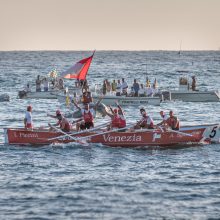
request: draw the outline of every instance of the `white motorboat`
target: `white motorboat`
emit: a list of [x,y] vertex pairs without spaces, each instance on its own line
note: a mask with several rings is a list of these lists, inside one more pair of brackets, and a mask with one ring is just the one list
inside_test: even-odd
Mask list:
[[[171,98],[171,100],[179,100],[187,102],[219,102],[220,100],[220,93],[218,90],[214,91],[206,91],[192,90],[189,85],[189,81],[187,77],[180,77],[179,84],[179,89],[177,90],[169,90]],[[164,98],[166,97],[164,94]],[[162,93],[163,95],[163,92]]]
[[219,102],[220,100],[220,92],[218,91],[186,91],[170,90],[171,98],[173,100],[181,100],[187,102]]

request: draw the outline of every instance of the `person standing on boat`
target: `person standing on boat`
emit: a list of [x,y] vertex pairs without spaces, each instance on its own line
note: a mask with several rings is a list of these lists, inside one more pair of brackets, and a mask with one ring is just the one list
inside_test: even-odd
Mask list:
[[192,91],[196,91],[196,80],[195,76],[192,76]]
[[115,80],[116,79],[114,79],[111,85],[112,87],[112,92],[116,92],[116,88],[117,84]]
[[[47,116],[58,119],[58,122],[54,125],[56,126],[60,126],[60,129],[65,132],[70,132],[71,128],[71,124],[70,123],[62,114],[60,110],[57,110],[56,112],[56,116],[48,114],[47,115]],[[49,126],[51,125],[49,124],[48,124]]]
[[38,75],[36,81],[36,92],[41,92],[41,84],[40,75]]
[[141,108],[140,110],[141,116],[142,114],[142,119],[139,121],[137,123],[134,127],[134,129],[142,129],[140,128],[153,129],[154,127],[154,122],[152,118],[148,115],[147,114],[144,108]]
[[128,86],[127,82],[123,79],[125,78],[122,78],[122,86],[121,84],[122,91],[122,95],[123,95],[127,96],[129,94],[127,92]]
[[107,85],[106,80],[103,81],[102,92],[103,90],[102,94],[105,95],[106,95],[107,89]]
[[120,80],[118,80],[116,88],[116,96],[121,96],[122,85],[121,84]]
[[24,121],[25,130],[26,129],[33,129],[33,125],[32,114],[32,106],[28,105],[30,106],[27,106],[27,110],[25,114]]
[[135,78],[134,81],[133,85],[134,91],[134,96],[137,97],[138,97],[140,87],[139,84]]
[[141,97],[145,97],[146,96],[146,92],[143,85],[144,84],[140,84],[139,95]]
[[47,92],[49,89],[49,82],[46,77],[45,77],[43,81],[44,88],[44,92]]
[[150,86],[150,81],[148,77],[146,79],[146,87],[149,88]]
[[179,120],[176,116],[175,117],[173,112],[172,109],[169,113],[169,117],[170,116],[166,121],[169,127],[171,127],[172,130],[179,130],[180,128],[180,124]]

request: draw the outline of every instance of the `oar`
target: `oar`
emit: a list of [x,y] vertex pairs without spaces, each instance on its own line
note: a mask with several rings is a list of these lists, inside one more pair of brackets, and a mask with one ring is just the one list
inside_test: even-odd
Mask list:
[[[100,125],[95,128],[90,129],[77,132],[69,134],[67,134],[71,136],[76,135],[86,133],[94,131],[99,129],[107,125],[109,122],[107,122],[105,123]],[[66,134],[58,137],[47,139],[49,140],[53,140],[66,137],[67,135]]]
[[[84,145],[88,145],[88,143],[87,142],[83,142],[80,140],[78,139],[80,138],[73,137],[67,133],[58,128],[54,126],[49,124],[50,127],[61,133],[65,134],[65,136],[69,136],[68,137],[76,142],[77,142]],[[59,136],[59,137],[56,138],[58,139],[62,137],[63,136]],[[49,138],[48,140],[50,140]]]
[[168,129],[167,131],[176,133],[187,136],[192,137],[193,137],[193,135],[183,132],[176,130]]

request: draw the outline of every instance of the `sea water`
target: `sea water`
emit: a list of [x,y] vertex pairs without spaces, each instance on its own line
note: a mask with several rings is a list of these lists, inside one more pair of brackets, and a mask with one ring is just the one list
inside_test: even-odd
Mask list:
[[[59,73],[64,71],[81,59],[90,56],[93,52],[85,51],[55,51],[23,52],[16,51],[12,52],[0,52],[0,94],[8,93],[11,98],[10,102],[2,102],[0,106],[0,210],[0,219],[220,219],[220,144],[188,146],[164,149],[159,147],[130,149],[108,147],[98,144],[91,144],[87,146],[81,146],[77,144],[64,144],[45,146],[39,148],[10,146],[4,144],[3,127],[23,127],[23,120],[26,107],[30,103],[33,107],[33,118],[35,126],[47,126],[47,122],[54,122],[52,118],[47,118],[46,113],[54,114],[57,109],[68,111],[56,100],[22,100],[17,98],[17,94],[29,81],[33,91],[37,75],[45,76],[55,67]],[[160,89],[173,89],[178,88],[180,74],[177,70],[187,70],[186,77],[196,76],[198,90],[215,90],[220,89],[220,51],[183,51],[180,55],[174,51],[96,51],[87,76],[90,85],[102,84],[104,79],[111,80],[125,78],[130,87],[135,78],[140,83],[146,83],[146,76],[150,79],[152,84],[156,77]],[[148,113],[154,118],[155,122],[160,122],[159,112],[164,109],[167,113],[171,108],[179,118],[182,125],[194,125],[212,123],[220,123],[220,103],[195,103],[175,101],[161,103],[161,106],[145,106]],[[135,123],[141,116],[137,107],[125,107],[127,121]],[[97,120],[98,124],[108,120],[100,116]],[[75,82],[68,82],[69,86]]]

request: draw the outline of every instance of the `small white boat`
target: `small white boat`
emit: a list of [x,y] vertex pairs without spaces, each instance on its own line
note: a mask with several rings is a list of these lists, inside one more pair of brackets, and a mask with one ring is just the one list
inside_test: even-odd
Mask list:
[[59,93],[61,92],[59,91],[47,91],[37,92],[33,92],[19,91],[18,93],[18,97],[21,99],[57,99],[58,92]]
[[[205,91],[193,90],[190,88],[189,81],[187,77],[180,77],[179,82],[179,89],[177,90],[169,90],[171,98],[171,100],[179,100],[187,102],[219,102],[220,100],[220,93],[218,90],[214,91]],[[180,72],[188,72],[186,71],[177,71]],[[164,94],[164,98],[166,97]],[[162,94],[164,93],[163,91]]]
[[173,100],[179,100],[187,102],[219,102],[220,100],[220,92],[218,91],[186,91],[170,90],[171,98]]

